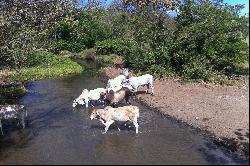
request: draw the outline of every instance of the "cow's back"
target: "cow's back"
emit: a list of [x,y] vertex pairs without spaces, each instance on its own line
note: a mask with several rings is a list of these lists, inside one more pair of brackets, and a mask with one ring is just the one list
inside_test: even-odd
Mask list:
[[[120,107],[116,108],[114,112],[113,113],[113,117],[116,118],[118,117],[119,120],[119,118],[124,120],[125,121],[129,120],[132,121],[136,118],[140,117],[139,116],[139,108],[136,106],[122,106],[124,107]],[[121,119],[120,121],[122,121]]]

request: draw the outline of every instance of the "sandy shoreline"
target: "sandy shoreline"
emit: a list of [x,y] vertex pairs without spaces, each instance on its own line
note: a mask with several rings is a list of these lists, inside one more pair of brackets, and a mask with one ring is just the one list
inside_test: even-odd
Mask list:
[[[136,98],[139,101],[150,107],[155,109],[171,117],[175,118],[203,131],[205,131],[214,136],[218,140],[222,140],[218,142],[223,144],[233,151],[249,156],[249,82],[241,86],[211,86],[203,84],[184,84],[175,80],[154,80],[155,93],[154,96],[147,94],[143,94],[144,88],[139,88],[142,94],[138,94]],[[121,68],[107,67],[102,69],[102,74],[104,80],[108,78],[114,78],[121,72]],[[133,76],[133,73],[129,74]]]

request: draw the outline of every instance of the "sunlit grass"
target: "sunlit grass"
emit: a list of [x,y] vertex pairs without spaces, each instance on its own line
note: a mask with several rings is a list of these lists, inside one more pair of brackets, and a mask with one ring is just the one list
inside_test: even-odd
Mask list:
[[39,67],[24,68],[19,71],[14,72],[10,77],[9,75],[9,79],[13,81],[14,80],[24,81],[31,80],[38,80],[48,78],[52,78],[66,76],[73,74],[77,74],[82,72],[82,67],[75,62],[69,61],[62,64],[59,64],[48,68],[37,66]]

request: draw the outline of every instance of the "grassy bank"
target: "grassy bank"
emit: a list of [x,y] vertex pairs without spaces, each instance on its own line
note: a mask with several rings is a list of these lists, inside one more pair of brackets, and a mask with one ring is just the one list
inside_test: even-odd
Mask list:
[[21,69],[3,70],[0,73],[0,77],[10,81],[19,81],[38,80],[48,78],[54,78],[71,75],[72,74],[76,74],[80,73],[84,70],[83,69],[80,65],[75,62],[72,61],[68,58],[63,57],[47,52],[38,52],[29,56],[26,63],[25,63]]
[[24,95],[26,91],[24,85],[17,82],[23,82],[31,80],[37,80],[50,78],[54,78],[72,75],[73,74],[77,74],[81,73],[84,69],[80,65],[65,57],[53,54],[49,52],[36,52],[30,55],[29,55],[27,59],[20,69],[4,69],[0,70],[0,104],[7,104],[5,103],[11,104],[15,103],[16,100]]
[[37,66],[39,67],[24,68],[18,71],[15,71],[14,74],[9,77],[10,80],[14,81],[18,80],[18,81],[37,80],[48,78],[52,78],[64,76],[69,76],[67,75],[81,73],[82,71],[82,67],[76,63],[69,60],[61,64],[60,64],[47,68],[48,67]]

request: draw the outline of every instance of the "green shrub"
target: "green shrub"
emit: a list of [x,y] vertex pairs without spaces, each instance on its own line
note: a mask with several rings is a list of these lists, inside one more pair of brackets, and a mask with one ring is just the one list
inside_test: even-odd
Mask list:
[[205,62],[198,59],[191,59],[193,60],[187,63],[187,61],[182,67],[181,73],[185,78],[192,79],[202,80],[207,81],[211,75],[211,71],[209,70],[208,66]]
[[178,72],[188,78],[195,79],[201,79],[206,80],[210,77],[212,72],[215,73],[219,72],[224,73],[237,64],[246,62],[247,56],[242,53],[248,49],[247,44],[243,42],[241,34],[244,37],[246,30],[243,28],[246,24],[246,18],[238,15],[238,11],[242,8],[239,6],[234,7],[225,5],[222,1],[210,2],[212,1],[203,1],[199,3],[195,1],[185,1],[180,7],[180,14],[178,15],[176,20],[178,29],[176,34],[174,47],[173,48],[173,57],[171,61],[173,68]]
[[122,56],[124,56],[133,52],[135,47],[138,47],[138,45],[134,40],[118,38],[116,39],[109,39],[101,41],[96,43],[95,47],[97,51],[97,54],[101,55],[112,54],[116,54]]
[[[82,9],[77,9],[69,13],[64,17],[62,19],[59,23],[57,27],[51,36],[56,36],[56,38],[53,43],[55,51],[66,50],[73,52],[78,52],[83,50],[86,49],[94,47],[96,41],[100,41],[105,39],[109,37],[111,32],[111,30],[108,24],[104,22],[98,17],[96,17],[89,12],[85,11]],[[100,14],[101,16],[102,11],[96,11],[95,13],[96,15]]]
[[76,52],[74,57],[76,58],[80,58],[85,59],[89,57],[96,57],[96,49],[94,48],[89,48],[91,49],[87,49],[77,53]]
[[87,47],[83,44],[85,43],[80,43],[64,40],[61,39],[53,42],[52,41],[52,45],[51,46],[54,52],[58,53],[59,52],[62,50],[67,50],[71,52],[77,52],[86,48]]
[[66,62],[66,58],[58,56],[52,53],[44,51],[36,51],[38,52],[34,52],[28,55],[27,58],[26,62],[23,67],[30,67],[39,66],[48,67],[56,65],[64,62],[65,60]]
[[59,56],[67,58],[71,58],[75,56],[74,55],[72,52],[66,50],[62,50],[59,54]]
[[101,64],[113,64],[116,59],[120,58],[120,56],[114,54],[111,54],[107,55],[101,55],[97,56],[96,61]]

